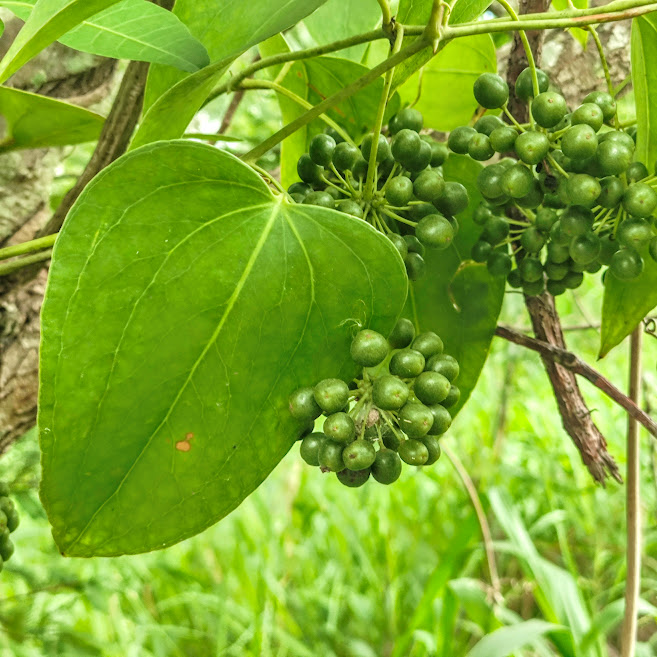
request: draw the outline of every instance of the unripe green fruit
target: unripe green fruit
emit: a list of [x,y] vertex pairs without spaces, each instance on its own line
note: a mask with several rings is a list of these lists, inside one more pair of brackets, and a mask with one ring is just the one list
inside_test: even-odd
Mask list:
[[309,193],[313,191],[311,186],[306,183],[302,182],[296,182],[291,184],[287,190],[290,195],[298,194],[304,197]]
[[430,145],[432,154],[431,159],[430,165],[433,167],[438,167],[443,165],[447,159],[449,155],[449,150],[446,144],[441,142],[436,142],[432,140]]
[[377,378],[374,382],[372,392],[372,400],[377,407],[383,410],[397,410],[403,407],[407,401],[409,394],[408,386],[398,377],[390,375],[385,375]]
[[420,254],[411,252],[404,260],[406,271],[409,279],[413,281],[422,279],[426,273],[426,264],[423,258]]
[[615,207],[621,202],[625,189],[620,179],[614,176],[608,176],[600,180],[601,192],[596,202],[601,206],[610,209]]
[[382,449],[377,452],[375,460],[371,466],[371,471],[372,475],[377,482],[387,485],[394,483],[400,476],[402,468],[401,460],[397,452],[389,449]]
[[450,382],[454,382],[458,377],[460,370],[458,362],[452,355],[442,353],[433,356],[426,362],[426,371],[436,372],[446,377]]
[[401,175],[395,177],[386,184],[385,195],[386,199],[390,205],[398,207],[405,206],[413,197],[413,182],[406,176]]
[[565,186],[567,195],[569,200],[572,204],[588,208],[593,207],[601,193],[601,186],[597,179],[586,174],[573,174],[567,181]]
[[603,176],[619,175],[626,171],[631,162],[633,152],[624,145],[612,140],[609,140],[599,143],[595,158]]
[[512,198],[517,199],[521,198],[527,195],[531,190],[534,177],[531,170],[524,166],[520,164],[508,168],[502,176],[501,184],[503,192]]
[[524,257],[517,266],[521,277],[524,282],[535,282],[541,280],[543,277],[543,266],[538,258]]
[[323,426],[323,433],[330,439],[339,443],[349,443],[354,440],[356,431],[354,421],[347,413],[341,412],[337,412],[327,417]]
[[356,471],[345,469],[336,473],[338,480],[347,487],[356,488],[364,485],[369,478],[371,469],[367,468],[362,470]]
[[550,208],[540,208],[536,214],[535,227],[539,230],[545,232],[550,231],[556,222],[558,217],[556,212]]
[[363,211],[360,205],[354,201],[348,199],[340,201],[337,205],[337,209],[342,212],[359,218],[363,218]]
[[622,246],[638,250],[650,242],[654,236],[651,224],[644,219],[638,218],[627,218],[619,225],[616,236],[618,241]]
[[320,467],[327,469],[334,472],[339,472],[345,468],[342,456],[344,445],[327,439],[320,444],[318,455],[318,460]]
[[401,349],[409,346],[412,342],[415,336],[415,328],[412,322],[405,318],[400,318],[390,334],[388,341],[391,347],[395,349]]
[[403,129],[408,129],[419,133],[423,126],[423,116],[419,111],[413,108],[404,108],[397,113],[390,121],[389,128],[392,135],[396,134]]
[[509,89],[507,83],[498,75],[491,73],[483,73],[475,82],[473,88],[475,98],[480,105],[488,109],[494,109],[502,107],[508,101],[509,95]]
[[454,237],[454,230],[450,222],[441,215],[437,214],[427,216],[420,220],[416,228],[416,235],[419,240],[428,247],[442,250],[447,248],[452,244]]
[[590,211],[580,206],[571,206],[563,212],[560,218],[560,229],[563,234],[571,238],[585,233],[591,230],[594,218]]
[[439,436],[437,435],[442,435],[450,428],[452,421],[451,415],[443,404],[436,404],[429,407],[430,410],[433,416],[433,423],[431,428],[428,433],[428,435]]
[[521,234],[520,241],[521,245],[527,253],[534,254],[539,253],[545,244],[546,242],[546,236],[534,226],[530,226]]
[[421,442],[424,444],[428,451],[429,456],[424,465],[432,465],[437,462],[441,455],[442,451],[440,446],[439,441],[436,437],[431,435],[428,435],[423,437]]
[[391,374],[403,378],[413,378],[417,376],[424,370],[425,364],[425,358],[420,352],[407,348],[394,353],[390,361],[389,369]]
[[321,446],[326,439],[325,434],[318,432],[306,436],[301,442],[300,447],[300,454],[303,460],[308,464],[312,466],[319,466],[319,451]]
[[636,145],[634,140],[628,133],[621,130],[612,130],[600,134],[599,139],[600,143],[611,141],[623,146],[633,153]]
[[491,244],[483,240],[478,240],[473,246],[471,252],[471,258],[476,262],[483,263],[487,261],[491,253],[493,248]]
[[604,123],[604,116],[600,107],[594,103],[583,103],[571,114],[571,121],[572,125],[587,124],[597,133]]
[[[376,156],[376,162],[379,163],[387,159],[391,154],[390,146],[384,135],[378,134],[378,146]],[[363,139],[360,146],[361,153],[366,161],[369,161],[374,137],[373,133],[368,133]]]
[[[515,85],[515,92],[517,97],[524,101],[528,101],[534,97],[533,78],[531,68],[525,68],[518,76]],[[539,87],[539,94],[547,91],[549,87],[549,77],[545,72],[539,69],[536,69]]]
[[492,276],[499,277],[506,277],[511,271],[513,263],[510,256],[506,253],[498,251],[493,251],[487,261],[487,269]]
[[349,389],[346,383],[339,379],[326,379],[319,382],[314,389],[314,396],[315,400],[319,406],[325,413],[330,414],[340,411],[348,404]]
[[600,253],[601,247],[599,237],[590,231],[581,235],[574,237],[569,248],[570,257],[576,264],[587,265],[596,260]]
[[569,266],[566,262],[562,263],[548,262],[544,266],[545,272],[550,280],[559,281],[563,280],[570,270]]
[[633,183],[627,188],[623,197],[623,208],[631,215],[637,217],[648,217],[654,213],[657,208],[657,192],[645,183]]
[[433,423],[433,415],[428,407],[422,403],[412,402],[407,402],[402,408],[399,415],[400,421],[399,426],[409,438],[419,438],[427,434]]
[[628,167],[626,174],[627,179],[630,183],[634,182],[638,182],[646,178],[650,175],[648,169],[643,163],[639,162],[632,162]]
[[622,248],[612,256],[609,269],[614,276],[620,280],[627,281],[636,279],[643,272],[644,263],[639,253],[632,249]]
[[431,371],[424,371],[415,380],[413,389],[416,396],[424,405],[431,406],[443,402],[449,394],[451,383],[444,375]]
[[487,114],[478,119],[474,124],[474,128],[477,132],[485,135],[489,137],[495,129],[505,126],[504,122],[497,116],[491,114]]
[[366,329],[359,332],[352,341],[350,352],[352,359],[359,365],[366,367],[373,367],[381,363],[387,356],[389,352],[389,344],[385,337],[379,333],[370,329]]
[[583,103],[595,103],[602,111],[604,119],[607,122],[611,121],[614,117],[617,109],[616,102],[610,94],[604,92],[597,91],[589,93],[583,100]]
[[413,192],[420,201],[431,202],[443,194],[445,185],[444,179],[434,171],[428,170],[420,173],[413,183]]
[[527,164],[531,165],[535,165],[542,161],[548,155],[550,144],[548,137],[542,133],[534,131],[528,131],[519,135],[515,143],[515,150],[521,160]]
[[598,145],[598,141],[595,130],[589,124],[581,124],[573,126],[566,131],[562,137],[561,142],[561,149],[566,156],[574,160],[584,160],[593,156],[596,152]]
[[468,146],[468,153],[473,160],[482,161],[486,161],[493,157],[495,151],[491,144],[490,138],[484,134],[477,133],[470,140]]
[[322,410],[315,400],[313,387],[304,387],[293,392],[289,399],[289,411],[295,419],[308,422],[312,421],[321,415]]
[[412,349],[419,352],[427,359],[435,355],[443,352],[444,346],[442,339],[435,332],[425,332],[418,335],[414,340],[412,344]]
[[579,272],[571,271],[562,279],[563,284],[569,289],[576,289],[582,284],[583,280],[583,273]]
[[336,145],[332,158],[333,164],[338,171],[341,172],[352,169],[356,162],[362,158],[361,154],[357,147],[347,142],[343,142]]
[[443,194],[434,200],[433,204],[438,210],[446,215],[453,216],[467,209],[469,202],[469,198],[467,190],[461,183],[453,181],[445,182]]
[[315,183],[320,181],[323,172],[323,168],[312,161],[309,154],[303,154],[299,159],[297,163],[297,172],[301,180],[307,183]]
[[481,238],[493,245],[497,245],[506,239],[509,235],[510,227],[508,223],[503,217],[493,216],[485,223]]
[[403,236],[408,248],[409,253],[417,253],[423,256],[425,255],[426,250],[423,244],[413,235],[407,235],[409,234]]
[[[530,296],[538,296],[545,291],[545,279],[542,278],[537,281],[529,282],[523,282],[522,290],[525,295]],[[447,402],[443,402],[444,404]]]
[[503,195],[502,184],[502,178],[507,169],[499,163],[482,168],[477,177],[477,188],[486,199],[496,199]]
[[400,254],[400,255],[404,260],[409,252],[408,246],[406,242],[400,234],[392,233],[388,235],[388,237]]
[[531,108],[532,114],[537,124],[544,128],[553,128],[565,117],[568,112],[566,101],[560,94],[548,91],[540,94],[534,98],[531,104]]
[[336,146],[336,142],[330,135],[324,134],[318,134],[310,141],[309,148],[309,155],[312,161],[319,166],[326,167],[330,165]]
[[366,440],[356,440],[346,447],[342,453],[344,464],[349,470],[362,470],[370,467],[375,460],[376,456],[376,451],[372,443]]
[[657,262],[657,237],[653,237],[650,242],[649,245],[649,253],[652,259]]
[[489,136],[491,146],[496,152],[501,153],[512,151],[514,149],[516,140],[518,136],[517,130],[508,126],[503,126],[495,129]]
[[410,439],[402,442],[398,451],[401,458],[406,464],[417,466],[423,465],[429,460],[429,453],[427,448],[421,441]]
[[328,193],[324,191],[313,191],[306,196],[303,201],[304,204],[313,205],[330,209],[335,208],[335,199]]
[[475,129],[469,126],[460,126],[451,131],[447,142],[448,146],[454,153],[461,154],[467,154],[468,152],[470,142],[477,133]]
[[561,280],[551,280],[553,279],[547,281],[547,291],[554,296],[558,296],[565,293],[567,289],[565,283]]
[[481,202],[473,212],[473,222],[478,225],[484,225],[489,218],[493,216],[492,211]]
[[413,156],[404,162],[403,166],[411,172],[419,172],[427,168],[430,163],[432,155],[431,146],[421,139],[419,148],[413,155]]
[[608,235],[601,238],[601,251],[597,261],[604,265],[610,265],[612,257],[620,247],[619,241],[615,239],[611,239],[611,235]]

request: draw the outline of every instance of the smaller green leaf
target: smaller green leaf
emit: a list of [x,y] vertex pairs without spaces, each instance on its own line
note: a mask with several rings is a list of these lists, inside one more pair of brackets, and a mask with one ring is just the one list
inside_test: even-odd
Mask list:
[[650,169],[655,165],[657,158],[657,95],[654,91],[657,87],[657,14],[653,13],[648,15],[635,18],[632,25],[631,55],[632,61],[632,78],[635,96],[637,117],[637,146],[636,157]]
[[4,82],[23,65],[47,46],[54,41],[87,18],[115,4],[121,0],[38,0],[30,16],[0,63],[0,82]]
[[49,147],[82,143],[96,140],[100,134],[104,121],[103,117],[83,108],[43,96],[0,85],[0,114],[5,118],[7,134],[0,144],[0,153],[20,149]]
[[492,0],[457,0],[451,12],[449,22],[451,24],[458,24],[473,21],[483,14],[488,8],[492,4]]
[[417,97],[420,83],[422,93],[419,101],[413,106],[424,114],[425,124],[436,130],[449,131],[458,126],[469,122],[478,105],[473,95],[472,88],[477,77],[485,72],[495,72],[497,68],[496,50],[491,35],[484,34],[460,38],[451,42],[424,67],[421,76],[419,72],[409,78],[399,90],[403,100],[410,103]]
[[[175,67],[185,71],[193,72],[209,64],[209,56],[203,45],[192,36],[186,26],[172,13],[157,5],[145,0],[123,0],[115,5],[93,16],[62,36],[59,41],[70,48],[106,57],[158,63]],[[37,0],[0,0],[0,6],[5,6],[21,19],[27,20]]]
[[539,620],[529,620],[516,625],[500,628],[483,638],[468,652],[467,657],[507,657],[517,651],[549,633],[568,631],[562,626]]

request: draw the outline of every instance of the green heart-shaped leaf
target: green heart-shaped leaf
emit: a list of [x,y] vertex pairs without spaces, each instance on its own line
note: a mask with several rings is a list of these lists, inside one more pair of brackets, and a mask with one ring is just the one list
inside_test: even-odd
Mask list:
[[330,210],[293,204],[273,195],[257,174],[232,156],[201,144],[176,141],[148,145],[117,160],[90,184],[71,211],[57,242],[43,309],[39,425],[43,455],[42,497],[60,550],[70,556],[114,555],[141,552],[167,546],[199,532],[229,513],[264,480],[304,428],[287,412],[288,396],[296,388],[330,376],[351,377],[356,373],[348,353],[355,320],[387,334],[404,306],[407,283],[401,260],[391,243],[363,221]]

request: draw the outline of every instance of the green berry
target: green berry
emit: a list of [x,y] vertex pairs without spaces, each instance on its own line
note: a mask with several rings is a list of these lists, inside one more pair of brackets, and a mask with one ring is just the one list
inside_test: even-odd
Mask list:
[[516,129],[508,126],[504,126],[495,129],[490,135],[490,143],[495,152],[502,153],[514,150],[516,140],[518,136],[518,133]]
[[360,331],[353,340],[351,345],[350,352],[352,359],[359,365],[366,367],[373,367],[381,363],[387,357],[389,350],[389,346],[388,342],[384,336],[377,332],[369,329],[365,329]]
[[512,198],[518,199],[524,197],[530,192],[534,178],[531,170],[521,164],[517,164],[508,168],[503,174],[501,182],[502,189],[504,193]]
[[413,197],[413,182],[406,176],[401,175],[393,178],[386,184],[385,195],[386,199],[391,206],[401,207],[406,205]]
[[371,466],[371,471],[372,475],[377,482],[387,485],[394,483],[400,476],[402,468],[401,460],[397,452],[389,449],[380,449],[377,453],[374,461]]
[[406,242],[401,235],[394,233],[390,233],[388,237],[400,254],[404,260],[409,252],[408,247]]
[[381,430],[381,438],[385,447],[392,450],[397,451],[398,448],[401,441],[397,433],[393,432],[389,426],[384,425]]
[[571,121],[572,125],[576,125],[585,124],[590,126],[597,134],[604,122],[604,116],[600,107],[594,103],[583,103],[571,114]]
[[650,242],[654,235],[651,224],[644,219],[638,218],[627,218],[619,225],[616,236],[618,241],[622,246],[638,250]]
[[337,205],[337,209],[342,212],[359,218],[363,218],[363,211],[360,205],[356,202],[349,199],[341,200]]
[[409,279],[413,281],[420,280],[426,273],[426,264],[422,256],[418,253],[410,252],[404,260],[406,271]]
[[601,244],[601,251],[597,261],[604,265],[610,265],[612,257],[620,247],[619,242],[615,239],[611,239],[610,234],[601,238],[600,242]]
[[497,245],[506,239],[509,235],[510,227],[508,223],[504,218],[497,216],[493,216],[485,223],[481,238],[493,245]]
[[648,217],[653,214],[657,207],[657,192],[651,187],[644,183],[637,182],[629,185],[624,194],[622,204],[627,213],[636,217]]
[[604,176],[610,176],[622,174],[627,170],[632,160],[633,152],[625,145],[613,140],[607,140],[599,144],[595,158],[600,169],[600,173]]
[[419,149],[414,153],[413,157],[409,158],[403,165],[407,169],[412,172],[419,172],[425,169],[429,166],[431,160],[432,154],[431,148],[429,144],[422,140],[421,139]]
[[407,234],[403,236],[408,248],[409,253],[416,253],[422,256],[424,256],[426,252],[424,245],[418,240],[416,236]]
[[657,237],[653,237],[650,242],[649,245],[649,253],[652,259],[657,262]]
[[372,390],[372,399],[375,405],[382,410],[397,410],[404,406],[407,401],[409,394],[408,386],[398,377],[390,375],[385,375],[377,378],[374,382]]
[[342,456],[344,445],[327,439],[320,444],[318,455],[319,466],[330,471],[339,472],[345,468]]
[[445,143],[437,142],[432,140],[430,144],[432,154],[430,164],[433,167],[438,167],[443,165],[447,159],[449,155],[449,149]]
[[320,381],[314,388],[314,396],[315,400],[319,406],[325,413],[330,414],[343,410],[348,403],[349,389],[346,383],[339,379],[332,378]]
[[348,170],[352,170],[353,166],[362,158],[361,154],[357,147],[347,142],[342,142],[337,144],[333,153],[332,160],[333,164],[338,171],[343,172]]
[[563,280],[570,270],[570,268],[566,262],[561,263],[549,262],[544,265],[545,272],[550,280],[557,281]]
[[[478,174],[476,184],[479,191],[486,199],[495,200],[504,195],[502,188],[502,177],[507,169],[499,163],[484,167]],[[477,223],[482,223],[483,215]],[[488,217],[492,216],[489,210]]]
[[507,83],[498,75],[491,73],[483,73],[475,82],[473,88],[475,98],[480,105],[488,109],[494,109],[502,107],[508,101],[509,95],[509,89]]
[[416,377],[424,370],[425,364],[425,358],[420,352],[407,348],[394,353],[390,361],[389,369],[391,374],[403,378],[412,378]]
[[561,142],[561,148],[564,154],[571,159],[581,161],[592,157],[596,152],[598,145],[598,141],[595,130],[589,124],[579,124],[573,126],[566,131],[562,137]]
[[[518,76],[515,85],[515,94],[520,100],[527,101],[534,97],[533,78],[531,68],[525,68]],[[539,87],[539,94],[547,91],[549,87],[549,78],[545,72],[539,69],[536,69]]]
[[342,412],[338,412],[327,417],[323,426],[323,433],[330,439],[339,443],[348,443],[354,440],[356,431],[353,419],[346,413]]
[[582,284],[583,280],[583,273],[579,272],[571,271],[562,279],[563,284],[569,289],[576,289]]
[[627,281],[636,279],[643,271],[644,262],[639,253],[632,249],[622,248],[612,256],[609,269],[614,276],[620,280]]
[[615,116],[617,109],[616,102],[610,94],[603,92],[596,91],[590,93],[583,99],[583,103],[595,103],[602,111],[605,122],[611,121]]
[[301,180],[307,183],[316,183],[320,181],[323,172],[323,168],[315,163],[310,157],[310,155],[306,153],[300,157],[297,163],[297,172]]
[[555,280],[549,279],[546,285],[547,290],[551,295],[556,296],[562,295],[566,292],[567,288],[565,284],[562,280]]
[[492,211],[481,202],[474,210],[472,219],[474,223],[480,225],[484,225],[489,218],[493,216]]
[[308,465],[315,466],[319,466],[319,451],[321,446],[326,439],[326,435],[318,431],[307,436],[301,441],[300,448],[300,454],[302,458]]
[[546,232],[551,229],[557,220],[557,214],[552,208],[540,208],[536,214],[535,226],[538,230]]
[[471,257],[474,261],[479,263],[483,263],[487,261],[491,253],[493,248],[491,244],[483,240],[478,240],[473,246],[471,252]]
[[289,195],[298,194],[304,197],[309,193],[313,191],[311,186],[306,183],[302,182],[296,182],[289,186],[288,191]]
[[478,132],[475,129],[469,126],[460,126],[451,131],[447,142],[448,146],[454,153],[461,154],[467,154],[468,152],[470,142]]
[[507,279],[507,283],[512,287],[517,289],[522,287],[523,283],[517,268],[511,271],[508,275]]
[[531,165],[535,165],[545,159],[549,151],[550,145],[549,139],[545,134],[534,131],[528,131],[519,135],[515,143],[515,149],[518,156],[525,163]]
[[499,277],[506,277],[511,272],[513,263],[510,256],[506,253],[498,251],[493,251],[487,261],[487,269],[492,276]]
[[412,439],[403,441],[401,444],[398,451],[399,455],[404,462],[410,465],[418,466],[423,465],[429,460],[429,453],[427,448],[422,442]]
[[530,226],[524,230],[520,238],[521,245],[527,253],[536,254],[540,252],[546,242],[546,236],[534,226]]
[[335,208],[335,199],[328,193],[324,191],[313,191],[306,196],[303,201],[304,204],[313,205],[330,209]]
[[444,191],[445,183],[444,179],[434,171],[428,170],[420,173],[413,183],[413,192],[420,201],[431,202],[442,195]]
[[8,561],[12,556],[15,550],[13,542],[9,538],[4,542],[0,543],[0,563]]
[[419,352],[427,359],[435,355],[443,352],[444,347],[443,342],[437,334],[433,332],[425,332],[420,334],[413,340],[412,349]]
[[310,141],[309,148],[309,155],[312,161],[319,166],[326,167],[330,165],[336,146],[336,142],[330,135],[324,134],[318,134]]
[[452,418],[450,413],[445,407],[443,404],[438,404],[430,406],[429,408],[433,416],[433,423],[428,435],[432,435],[435,436],[444,434],[450,427],[452,422]]
[[[384,135],[378,134],[378,146],[376,156],[376,162],[380,163],[387,159],[391,154],[390,146]],[[369,162],[374,136],[372,133],[368,133],[363,139],[360,146],[361,153],[366,161]]]
[[438,198],[434,200],[433,204],[438,210],[446,215],[453,216],[467,209],[469,202],[469,198],[467,190],[461,183],[453,181],[445,182],[443,194]]
[[534,98],[531,104],[531,112],[537,124],[544,128],[552,128],[561,122],[568,112],[567,104],[563,96],[555,92],[551,92],[547,91],[540,94]]
[[293,392],[289,399],[289,411],[295,419],[306,422],[314,421],[322,412],[322,410],[315,400],[313,388],[309,387],[304,387]]
[[447,397],[451,386],[450,382],[444,375],[431,371],[424,371],[415,380],[413,389],[416,396],[424,405],[431,406],[443,402]]
[[571,259],[576,263],[582,265],[587,265],[596,260],[600,253],[601,247],[599,237],[592,232],[588,232],[574,237],[570,244],[569,251]]
[[458,362],[454,357],[448,354],[436,354],[429,359],[426,364],[426,370],[439,373],[446,377],[451,383],[457,379],[460,370]]
[[370,467],[375,460],[376,456],[376,451],[372,443],[366,440],[356,440],[346,447],[342,454],[344,465],[350,470],[362,470]]
[[646,178],[650,175],[648,170],[646,166],[641,162],[635,161],[630,164],[626,172],[626,175],[628,182],[632,183],[634,182],[638,182]]
[[554,241],[553,241],[548,244],[547,251],[550,262],[557,264],[564,263],[569,260],[569,244],[572,238],[573,237],[568,237],[567,244],[560,244]]
[[428,435],[423,437],[421,442],[424,444],[428,451],[429,457],[425,463],[425,465],[431,465],[438,461],[441,455],[442,451],[440,446],[439,441],[436,437],[431,435]]
[[356,471],[345,469],[336,473],[338,480],[344,485],[351,488],[356,488],[365,484],[369,478],[371,469],[367,468],[362,470]]
[[468,153],[473,160],[484,161],[488,160],[494,156],[495,151],[491,144],[490,138],[487,135],[478,133],[471,138],[468,147]]
[[474,128],[477,132],[485,135],[489,137],[495,129],[505,126],[504,122],[497,116],[490,114],[486,114],[476,121]]
[[563,212],[560,218],[560,230],[562,234],[571,238],[586,233],[592,229],[594,218],[590,211],[580,206],[571,206]]
[[394,349],[401,349],[409,346],[412,342],[415,336],[415,328],[412,322],[405,318],[399,318],[388,339],[390,346]]
[[411,108],[405,108],[401,110],[391,119],[389,127],[392,134],[396,134],[403,129],[408,129],[419,133],[423,126],[423,116],[418,110]]
[[518,263],[518,268],[522,281],[530,283],[542,280],[544,271],[543,266],[539,259],[530,257],[525,257]]
[[611,209],[616,207],[621,201],[624,195],[625,189],[621,180],[614,176],[608,176],[599,180],[601,191],[598,197],[597,202],[600,206]]
[[573,174],[567,181],[565,187],[568,199],[572,204],[588,208],[593,207],[601,193],[602,189],[598,179],[586,174]]
[[422,243],[428,247],[442,250],[447,248],[451,245],[454,238],[454,229],[449,221],[439,214],[427,215],[421,220],[416,227],[416,236]]

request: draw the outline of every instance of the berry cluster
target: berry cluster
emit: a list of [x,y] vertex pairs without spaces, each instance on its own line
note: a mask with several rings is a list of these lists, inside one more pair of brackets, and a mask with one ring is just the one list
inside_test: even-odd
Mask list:
[[[507,277],[509,284],[531,295],[540,294],[546,289],[555,296],[581,285],[585,272],[595,273],[605,265],[618,280],[633,280],[641,274],[647,253],[657,261],[657,239],[654,228],[657,206],[657,176],[650,173],[644,165],[634,161],[636,130],[620,128],[614,98],[608,93],[592,92],[571,112],[562,94],[549,90],[549,77],[541,70],[536,70],[539,93],[535,96],[531,69],[525,69],[518,78],[515,87],[516,97],[530,104],[530,123],[520,125],[508,112],[509,87],[497,74],[482,74],[474,83],[474,95],[481,107],[492,110],[503,108],[513,123],[509,125],[493,114],[485,114],[472,126],[461,126],[451,132],[447,143],[451,151],[485,162],[498,154],[508,155],[483,168],[476,183],[485,201],[474,211],[473,220],[484,228],[470,255],[474,261],[486,263],[492,275]],[[508,251],[509,243],[514,248],[515,264]]]
[[10,538],[10,533],[16,530],[19,524],[19,516],[12,501],[9,497],[9,488],[4,482],[0,482],[0,572],[3,568],[4,564],[14,553],[14,545]]
[[[424,255],[425,247],[443,249],[449,247],[459,227],[455,216],[467,207],[469,201],[467,191],[461,183],[444,181],[440,168],[448,156],[448,146],[421,132],[424,118],[416,109],[404,108],[389,121],[386,135],[366,134],[359,148],[343,139],[333,130],[314,136],[309,145],[309,152],[299,158],[297,169],[301,182],[292,183],[287,192],[295,202],[336,209],[366,220],[392,240],[404,260],[409,278],[415,280],[423,276],[425,269]],[[367,188],[368,165],[375,137],[377,139],[375,184],[370,194]]]
[[[421,466],[434,464],[440,456],[439,438],[451,426],[452,418],[447,409],[457,403],[461,392],[453,383],[459,372],[458,361],[443,352],[443,342],[433,331],[416,335],[413,323],[406,319],[400,319],[388,339],[371,329],[362,330],[354,337],[350,352],[355,363],[364,368],[361,376],[348,385],[340,379],[324,379],[313,387],[300,388],[291,395],[289,409],[294,418],[309,424],[305,434],[301,437],[300,454],[307,464],[336,473],[340,482],[351,487],[362,486],[371,475],[378,483],[391,484],[399,478],[403,461],[410,465]],[[314,432],[314,422],[322,413],[326,416],[321,432]]]

